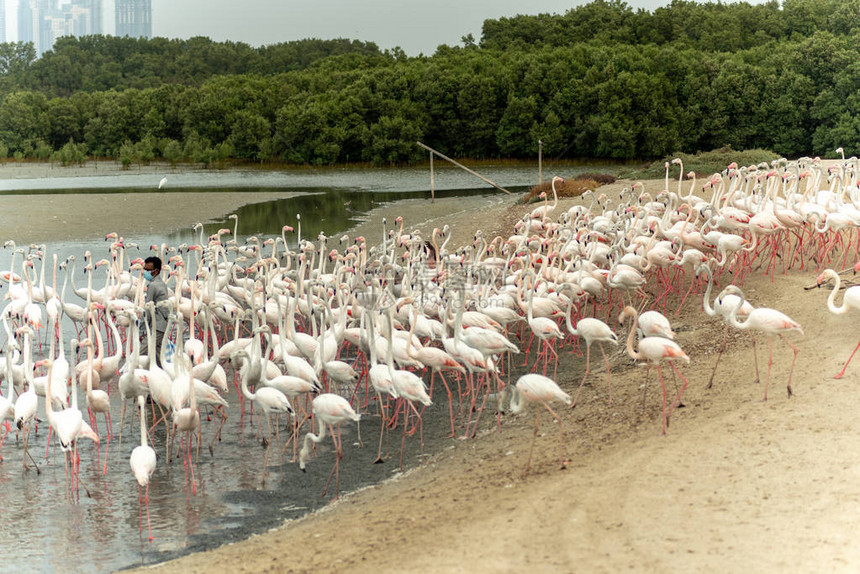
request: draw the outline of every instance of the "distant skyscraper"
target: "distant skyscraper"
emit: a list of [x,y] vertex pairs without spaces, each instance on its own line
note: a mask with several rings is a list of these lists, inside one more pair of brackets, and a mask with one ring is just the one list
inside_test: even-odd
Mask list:
[[33,43],[38,53],[40,53],[38,49],[39,12],[36,4],[36,0],[19,0],[18,13],[18,41],[26,43],[27,42]]
[[5,0],[0,0],[0,42],[7,42],[6,29],[6,21]]
[[83,9],[88,11],[89,15],[86,35],[104,34],[103,11],[103,0],[78,0],[77,3]]
[[[57,38],[64,36],[83,36],[103,33],[103,0],[64,0],[58,8],[56,0],[19,0],[17,17],[18,27],[18,42],[32,42],[38,56],[52,48]],[[1,8],[5,0],[0,0]],[[0,10],[1,16],[4,10]]]
[[127,36],[135,38],[141,37],[146,38],[152,38],[152,15],[151,0],[116,0],[115,12],[116,36],[121,37]]

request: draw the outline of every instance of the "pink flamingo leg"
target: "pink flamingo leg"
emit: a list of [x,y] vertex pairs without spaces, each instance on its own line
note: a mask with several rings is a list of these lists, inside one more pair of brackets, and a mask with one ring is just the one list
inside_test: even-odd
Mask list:
[[860,340],[845,363],[842,370],[838,374],[833,377],[836,379],[841,379],[843,376],[850,362],[860,346]]
[[667,424],[668,422],[668,417],[670,417],[675,408],[680,405],[680,401],[683,394],[688,385],[688,381],[680,372],[675,365],[673,361],[669,361],[669,365],[674,371],[682,380],[683,384],[667,414]]
[[533,435],[533,439],[530,446],[529,454],[525,470],[524,471],[524,476],[530,470],[531,460],[532,460],[533,450],[537,435],[539,430],[540,416],[541,412],[538,408],[536,415],[535,423],[535,427]]
[[152,542],[153,540],[150,517],[149,502],[149,485],[147,482],[146,489],[145,498],[146,504],[146,508],[147,522],[149,534],[149,541]]
[[763,401],[767,401],[767,393],[770,379],[772,363],[773,363],[772,354],[772,339],[768,337],[768,348],[769,352],[768,367],[768,371],[767,375]]
[[[440,369],[439,374],[447,393],[449,401],[449,416],[451,429],[451,433],[448,437],[454,437],[456,433],[454,427],[453,403],[452,394],[449,386]],[[431,378],[432,380],[432,373]]]
[[581,390],[585,382],[590,371],[590,344],[586,343],[586,371],[582,379],[578,388],[572,404],[571,408],[573,408],[577,405]]
[[657,364],[656,367],[661,386],[662,394],[662,430],[661,434],[665,436],[668,424],[667,420],[666,403],[666,389],[664,380],[662,376],[661,370],[659,364]]
[[793,345],[781,334],[779,334],[780,338],[793,350],[793,357],[791,365],[790,370],[787,386],[787,391],[789,399],[793,393],[791,386],[791,380],[797,356],[799,350]]
[[560,469],[563,470],[567,467],[567,461],[564,455],[564,433],[562,424],[562,420],[554,410],[544,401],[543,405],[557,421],[559,428],[559,450],[561,462],[561,466]]
[[708,389],[712,388],[713,382],[714,377],[719,363],[726,346],[727,337],[728,329],[728,324],[726,324],[724,328],[722,341],[719,349],[718,356],[716,360],[709,380],[705,388]]
[[611,384],[611,378],[610,367],[608,359],[603,348],[602,343],[597,342],[604,360],[606,370],[607,378],[607,385],[609,397],[609,404],[612,405]]

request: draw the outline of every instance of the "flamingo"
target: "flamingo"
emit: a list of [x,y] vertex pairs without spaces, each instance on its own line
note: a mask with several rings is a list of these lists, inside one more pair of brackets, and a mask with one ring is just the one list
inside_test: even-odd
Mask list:
[[[183,346],[183,321],[179,320],[177,334],[177,349],[175,355],[176,359],[175,364],[176,376],[171,385],[171,405],[173,409],[173,425],[176,432],[186,433],[183,439],[183,463],[186,469],[186,481],[189,471],[190,473],[192,494],[196,494],[196,484],[191,456],[191,439],[192,433],[196,433],[197,448],[199,453],[200,431],[200,415],[197,405],[197,399],[194,387],[194,380],[186,368],[185,357]],[[183,407],[173,401],[174,387],[185,384],[185,378],[188,382],[189,403],[187,407]]]
[[145,396],[149,394],[149,386],[146,380],[146,371],[139,368],[140,344],[140,335],[135,313],[127,313],[130,323],[130,333],[127,338],[127,345],[131,345],[131,352],[127,352],[128,359],[118,380],[118,388],[122,402],[122,406],[119,447],[121,448],[124,419],[128,400],[135,399],[139,396]]
[[[67,487],[71,493],[71,486],[68,482],[68,467],[71,466],[73,476],[77,476],[77,438],[81,432],[83,419],[81,411],[75,406],[59,411],[53,411],[52,401],[46,398],[45,404],[46,418],[56,433],[65,457],[65,466],[67,474]],[[53,359],[44,359],[37,362],[35,366],[47,366],[48,372],[46,383],[46,397],[50,397],[54,363]],[[78,394],[77,389],[73,389],[74,395]]]
[[590,371],[590,350],[592,343],[597,342],[605,363],[607,375],[607,384],[609,391],[609,400],[611,405],[610,367],[602,343],[605,342],[618,345],[617,335],[604,322],[594,318],[581,318],[574,328],[571,317],[573,298],[571,298],[566,316],[567,327],[570,334],[583,338],[586,343],[586,371],[577,390],[573,403],[573,408],[577,404],[580,393]]
[[[12,353],[13,347],[17,347],[17,343],[10,337],[11,344],[7,345],[7,351],[5,357],[5,364],[6,370],[5,375],[7,379],[7,392],[5,396],[0,396],[0,424],[5,425],[5,431],[2,438],[0,438],[0,448],[9,431],[9,423],[15,421],[15,404],[12,400],[14,392],[14,378],[12,375]],[[0,463],[4,459],[0,455]]]
[[25,325],[16,331],[23,334],[23,355],[24,375],[28,385],[27,391],[19,394],[16,400],[14,409],[16,427],[24,432],[23,446],[24,450],[23,464],[24,470],[29,470],[27,463],[28,456],[34,465],[38,475],[42,472],[39,468],[28,449],[30,426],[34,421],[38,405],[38,399],[35,389],[31,365],[32,346],[31,339],[33,332],[29,326]]
[[760,307],[753,310],[748,316],[746,320],[742,323],[737,320],[738,313],[746,299],[742,291],[736,285],[728,285],[719,296],[721,301],[726,294],[733,294],[739,297],[738,303],[731,311],[728,320],[731,325],[739,329],[750,329],[763,332],[768,339],[769,358],[768,365],[768,371],[763,400],[767,400],[767,392],[769,384],[772,364],[772,339],[774,335],[779,336],[794,352],[787,385],[787,393],[790,398],[792,394],[791,379],[798,352],[797,348],[784,338],[783,333],[797,331],[804,335],[801,326],[796,322],[781,312],[773,309]]
[[[561,462],[562,470],[567,466],[563,453],[564,440],[561,417],[552,410],[548,403],[552,401],[560,401],[568,405],[573,404],[570,396],[559,388],[556,382],[545,376],[534,373],[521,376],[513,387],[507,385],[502,392],[500,404],[503,404],[508,391],[512,393],[510,404],[511,412],[517,414],[523,411],[525,407],[525,402],[534,402],[539,403],[548,410],[558,423],[559,427]],[[538,433],[541,410],[537,409],[534,432],[524,473],[529,472],[535,442]]]
[[[838,308],[835,304],[836,295],[841,286],[841,279],[838,273],[831,269],[826,269],[817,277],[817,285],[819,289],[828,278],[834,280],[834,287],[827,300],[827,305],[830,312],[838,315],[846,313],[851,308],[860,309],[860,286],[854,286],[850,287],[845,291],[842,303]],[[834,378],[838,379],[842,378],[850,362],[860,346],[860,342],[858,342],[842,369]],[[860,261],[854,267],[855,274],[860,268]]]
[[412,323],[409,331],[410,335],[407,339],[407,354],[412,358],[420,362],[426,367],[431,369],[431,382],[430,387],[432,395],[433,381],[433,377],[438,373],[444,385],[448,395],[449,401],[449,414],[451,429],[451,437],[455,436],[453,410],[453,401],[449,386],[443,375],[443,370],[454,370],[464,375],[466,370],[456,359],[444,350],[434,347],[423,347],[418,349],[413,352],[412,339],[412,335],[418,322],[418,309],[413,307]]
[[551,351],[555,358],[553,377],[557,375],[558,355],[552,345],[553,340],[558,339],[563,339],[564,335],[555,321],[546,317],[535,317],[533,312],[534,296],[534,289],[529,288],[528,294],[527,319],[528,325],[534,335],[541,340],[541,344],[544,348],[543,352],[538,351],[538,356],[532,368],[535,368],[540,359],[540,355],[543,354],[545,359],[544,363],[543,374],[546,375],[548,358]]
[[[154,449],[147,444],[145,399],[143,395],[138,395],[138,404],[140,411],[140,438],[141,444],[133,449],[129,460],[131,469],[139,486],[139,502],[142,515],[142,505],[141,488],[145,486],[145,496],[147,520],[149,535],[149,541],[153,541],[150,518],[149,505],[149,483],[152,475],[156,467],[156,454]],[[142,517],[141,515],[140,530],[142,534]]]
[[[399,398],[404,401],[418,418],[421,444],[421,452],[423,457],[423,418],[414,405],[416,401],[426,406],[430,406],[432,402],[423,380],[412,372],[404,370],[394,369],[393,340],[393,317],[390,307],[387,314],[388,343],[386,361],[391,383]],[[404,422],[403,435],[401,445],[401,454],[400,465],[402,470],[407,425]],[[407,348],[411,348],[411,332],[407,344]],[[420,368],[424,368],[423,364],[419,363]]]
[[558,204],[558,199],[556,187],[556,183],[563,183],[564,179],[559,176],[554,176],[551,182],[551,186],[554,199],[553,206],[543,205],[532,210],[530,217],[534,219],[542,219],[550,216],[550,215],[556,208]]
[[399,395],[393,384],[391,373],[388,364],[377,363],[377,349],[374,318],[371,312],[362,313],[361,321],[366,323],[367,327],[370,364],[367,371],[367,375],[377,396],[381,416],[380,435],[377,457],[373,464],[383,463],[382,451],[383,437],[388,426],[388,419],[382,394],[386,394],[396,400]]
[[[675,338],[675,333],[672,329],[669,320],[661,313],[653,310],[642,313],[638,318],[638,327],[643,337],[660,337],[672,340]],[[622,322],[619,317],[619,322]]]
[[[631,316],[634,320],[628,335],[626,348],[628,355],[636,361],[643,361],[656,366],[662,389],[662,434],[666,433],[670,417],[672,412],[680,402],[681,397],[688,384],[687,380],[674,365],[674,360],[681,360],[689,363],[689,358],[677,343],[667,338],[654,336],[641,339],[638,344],[638,350],[633,350],[633,343],[639,320],[638,312],[632,306],[626,306],[618,319],[622,322]],[[660,362],[666,360],[670,366],[682,379],[683,385],[669,409],[666,409],[666,389],[660,368]]]
[[[85,370],[80,376],[86,379],[86,402],[92,425],[97,431],[96,414],[101,413],[104,415],[104,419],[108,441],[112,438],[112,434],[110,414],[110,398],[107,392],[101,389],[93,389],[94,369],[91,367]],[[79,344],[87,348],[87,361],[91,366],[94,353],[93,344],[90,339],[86,339]],[[76,354],[78,350],[73,348]]]
[[[266,450],[266,455],[264,461],[264,482],[267,471],[268,456],[271,440],[271,428],[270,413],[293,415],[293,409],[289,401],[283,392],[273,387],[258,386],[252,394],[248,386],[248,381],[251,376],[252,368],[250,367],[251,359],[247,351],[239,350],[234,353],[234,359],[241,359],[248,367],[243,369],[241,383],[243,396],[251,401],[253,405],[265,413],[267,428],[267,434],[262,443]],[[266,378],[261,369],[261,375],[263,382]],[[265,329],[268,327],[262,327],[258,329]]]
[[335,464],[326,482],[322,495],[323,497],[327,492],[332,475],[335,475],[335,500],[338,496],[339,486],[339,462],[343,455],[340,433],[340,424],[349,421],[359,422],[361,416],[355,412],[347,400],[338,395],[330,393],[323,393],[314,398],[312,402],[312,412],[317,419],[318,433],[307,432],[299,455],[299,467],[305,473],[306,461],[309,455],[310,443],[318,444],[324,440],[327,425],[331,432],[336,455]]

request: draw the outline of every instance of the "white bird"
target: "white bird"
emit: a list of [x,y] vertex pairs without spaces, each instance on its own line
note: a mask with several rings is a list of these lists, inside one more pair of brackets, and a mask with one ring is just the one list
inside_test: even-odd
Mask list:
[[[140,501],[140,491],[141,487],[146,487],[145,497],[147,513],[147,520],[149,531],[149,541],[153,540],[151,529],[149,506],[149,483],[152,475],[156,467],[156,454],[153,448],[147,444],[146,433],[146,416],[145,399],[143,395],[138,395],[138,401],[140,412],[140,418],[141,444],[133,449],[130,458],[130,466],[135,477],[139,485],[139,503]],[[142,520],[139,528],[142,533]]]
[[[350,420],[358,422],[361,416],[355,412],[347,400],[341,396],[329,393],[325,393],[317,396],[312,402],[312,410],[317,421],[319,430],[317,434],[309,432],[305,437],[299,456],[299,467],[305,473],[305,462],[309,455],[310,442],[318,443],[325,439],[326,431],[326,426],[330,427],[336,454],[336,461],[327,481],[323,493],[325,495],[333,474],[336,481],[335,497],[336,499],[339,487],[339,462],[343,454],[340,433],[340,425]],[[333,430],[336,425],[337,431]]]
[[[510,406],[513,413],[517,414],[523,411],[525,407],[525,401],[539,403],[548,410],[558,422],[560,434],[560,447],[562,451],[562,468],[564,468],[562,419],[552,409],[548,403],[552,401],[560,401],[568,405],[572,404],[571,397],[559,387],[555,381],[543,375],[532,373],[521,376],[514,386],[506,386],[502,393],[500,405],[504,403],[507,393],[512,392]],[[525,472],[529,471],[534,444],[539,430],[540,410],[537,410],[535,428]]]
[[168,181],[168,177],[166,176],[160,180],[158,185],[158,189],[162,189],[166,185]]

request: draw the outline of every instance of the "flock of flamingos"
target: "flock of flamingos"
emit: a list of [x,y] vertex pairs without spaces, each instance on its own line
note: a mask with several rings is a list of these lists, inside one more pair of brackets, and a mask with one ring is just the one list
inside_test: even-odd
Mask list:
[[[816,267],[819,283],[836,280],[827,305],[835,314],[860,305],[860,286],[847,289],[841,308],[834,305],[840,274],[860,246],[857,157],[825,169],[816,157],[742,167],[733,164],[702,182],[692,173],[670,182],[668,162],[664,188],[653,195],[637,182],[614,204],[590,192],[567,211],[560,212],[555,191],[516,223],[513,236],[487,239],[479,231],[473,244],[449,252],[447,230],[434,229],[431,238],[383,227],[381,244],[371,247],[364,237],[333,242],[321,234],[315,243],[302,238],[300,225],[295,251],[288,246],[289,225],[277,239],[236,241],[235,230],[223,229],[206,239],[198,223],[198,243],[178,247],[152,246],[164,263],[162,274],[170,289],[168,338],[157,350],[144,306],[143,259],[131,259],[122,237],[110,234],[109,258],[97,260],[88,252],[62,261],[34,245],[25,250],[8,241],[13,263],[0,277],[9,287],[1,318],[7,335],[0,370],[7,383],[0,398],[0,417],[5,427],[0,448],[10,432],[25,470],[41,472],[32,451],[35,435],[63,452],[69,500],[79,496],[78,464],[98,449],[78,449],[83,439],[107,446],[124,427],[139,428],[139,442],[127,459],[140,487],[142,533],[144,500],[149,524],[149,480],[181,452],[190,496],[195,492],[194,465],[203,442],[213,451],[227,416],[249,416],[249,426],[266,448],[290,449],[303,470],[328,432],[334,445],[332,477],[337,491],[341,424],[359,422],[363,412],[380,416],[379,461],[388,431],[402,428],[401,445],[417,432],[423,445],[422,413],[435,400],[446,412],[451,436],[473,436],[491,396],[502,410],[519,411],[536,402],[535,437],[543,407],[562,423],[549,403],[558,401],[574,407],[591,370],[591,346],[596,344],[604,359],[607,383],[611,372],[604,345],[619,345],[616,329],[627,326],[626,353],[656,369],[662,389],[662,433],[688,384],[677,364],[690,360],[677,343],[667,316],[700,297],[706,312],[754,335],[780,339],[795,351],[786,386],[789,396],[796,349],[785,335],[802,327],[778,310],[750,306],[739,286],[750,271],[761,267],[772,276],[794,266]],[[586,369],[573,397],[555,384],[559,348],[584,342]],[[682,387],[668,394],[661,367],[664,362],[683,380]],[[87,286],[75,284],[75,266],[84,267]],[[110,418],[112,404],[123,404],[120,424]],[[154,438],[165,445],[163,458],[152,448]],[[714,297],[713,285],[732,282]],[[69,286],[78,302],[66,299]],[[161,352],[161,368],[151,357]],[[513,383],[512,372],[526,372]]]

